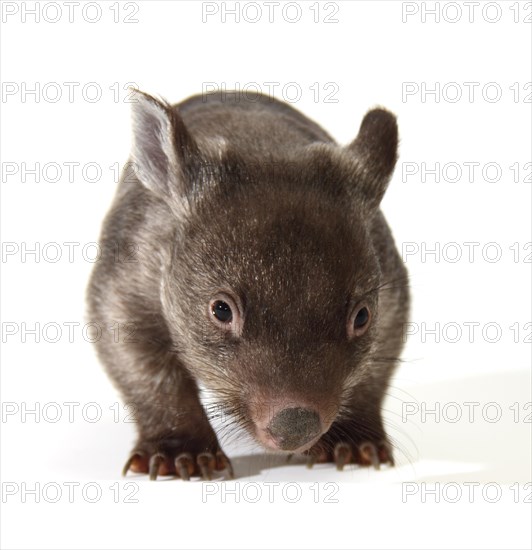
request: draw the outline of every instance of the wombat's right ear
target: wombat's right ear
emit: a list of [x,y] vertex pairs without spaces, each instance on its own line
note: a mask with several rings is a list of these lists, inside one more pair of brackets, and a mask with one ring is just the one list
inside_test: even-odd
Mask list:
[[173,207],[182,203],[187,192],[190,163],[198,156],[197,147],[178,113],[167,102],[158,100],[151,96],[135,89],[133,96],[133,140],[132,157],[138,177],[142,184],[169,203]]
[[355,191],[370,208],[375,208],[380,204],[393,172],[397,160],[398,138],[398,131],[396,117],[390,112],[382,108],[375,108],[366,114],[361,124],[358,135],[354,141],[347,148],[350,153],[354,154],[361,171],[361,180]]

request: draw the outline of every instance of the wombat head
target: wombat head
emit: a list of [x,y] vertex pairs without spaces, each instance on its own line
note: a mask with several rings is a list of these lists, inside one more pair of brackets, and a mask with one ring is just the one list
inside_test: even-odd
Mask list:
[[397,127],[394,115],[379,108],[366,114],[356,139],[344,149],[332,143],[297,145],[269,158],[246,155],[207,136],[191,136],[176,108],[139,92],[134,110],[135,132],[133,155],[143,184],[167,204],[175,230],[173,242],[160,244],[172,248],[162,272],[161,300],[168,326],[182,363],[251,434],[267,448],[294,451],[306,450],[329,429],[354,387],[370,375],[378,323],[378,304],[381,273],[376,247],[384,243],[375,242],[370,229],[397,159]]

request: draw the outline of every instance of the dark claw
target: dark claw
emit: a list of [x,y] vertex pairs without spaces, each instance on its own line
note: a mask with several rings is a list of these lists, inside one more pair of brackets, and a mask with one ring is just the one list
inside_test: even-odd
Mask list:
[[192,455],[189,453],[182,453],[176,457],[175,462],[175,466],[177,474],[185,481],[189,480],[194,471],[194,465]]
[[395,466],[394,458],[393,457],[393,453],[390,446],[387,441],[382,441],[379,448],[379,461],[382,463],[389,463],[392,467]]
[[158,473],[160,464],[164,462],[165,458],[163,454],[158,453],[151,456],[149,463],[149,480],[156,480]]
[[136,456],[135,454],[134,454],[130,456],[126,462],[122,470],[122,475],[124,478],[127,474],[131,465],[133,462]]
[[227,470],[228,476],[230,479],[234,479],[234,473],[232,465],[229,459],[221,450],[216,453],[216,464],[218,465],[218,469],[223,470]]
[[122,470],[122,476],[126,476],[131,466],[135,460],[135,459],[139,458],[143,458],[142,455],[138,452],[133,452],[126,462]]
[[290,463],[292,458],[294,455],[294,453],[291,453],[287,455],[286,462],[289,463]]
[[198,455],[197,459],[197,463],[200,469],[202,480],[212,480],[212,473],[215,467],[215,459],[213,455],[209,452],[205,452]]
[[335,446],[334,453],[334,460],[338,471],[342,471],[345,464],[347,464],[351,461],[352,457],[352,452],[350,446],[345,443],[339,443]]
[[370,443],[366,443],[360,446],[359,451],[363,459],[371,464],[375,469],[380,470],[380,463],[378,453],[376,448],[374,444]]
[[309,469],[311,469],[317,461],[318,457],[316,454],[309,454],[307,460],[306,467]]

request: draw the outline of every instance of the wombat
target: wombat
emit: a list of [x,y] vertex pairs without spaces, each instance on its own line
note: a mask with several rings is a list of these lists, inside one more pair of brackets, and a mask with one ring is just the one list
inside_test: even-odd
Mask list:
[[101,259],[95,266],[88,289],[89,319],[103,326],[123,327],[122,333],[104,329],[97,343],[98,355],[126,402],[134,404],[139,438],[123,471],[145,472],[154,480],[159,475],[175,475],[186,480],[195,475],[209,480],[216,469],[233,473],[209,420],[211,413],[200,403],[199,388],[206,389],[231,432],[245,430],[266,449],[290,454],[305,453],[309,463],[332,461],[341,469],[347,463],[367,465],[393,464],[392,447],[385,433],[381,413],[383,399],[403,345],[403,326],[410,310],[407,273],[379,206],[397,160],[398,133],[395,115],[379,107],[366,113],[354,142],[340,148],[324,130],[286,103],[258,93],[218,92],[194,96],[177,105],[134,91],[132,153],[101,234]]

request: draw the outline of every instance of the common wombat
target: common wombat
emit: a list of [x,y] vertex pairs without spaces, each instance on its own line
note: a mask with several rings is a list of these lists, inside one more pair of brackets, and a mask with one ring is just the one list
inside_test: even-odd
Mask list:
[[[101,235],[102,256],[92,273],[88,294],[90,321],[127,327],[130,338],[116,338],[116,332],[105,330],[97,344],[99,355],[126,402],[135,404],[139,439],[123,471],[147,472],[153,480],[160,474],[176,474],[185,480],[196,474],[209,479],[213,471],[230,467],[198,397],[198,386],[205,387],[235,428],[245,429],[267,449],[308,455],[309,462],[334,461],[340,470],[346,462],[377,466],[394,462],[381,417],[381,405],[402,346],[402,328],[408,316],[409,298],[406,271],[379,206],[396,163],[398,138],[395,116],[382,108],[371,110],[364,118],[357,138],[347,147],[339,147],[325,131],[289,105],[260,94],[222,92],[198,95],[174,106],[136,90],[133,111],[134,140],[130,168],[125,170]],[[138,252],[129,262],[116,251],[131,249],[132,242]]]

